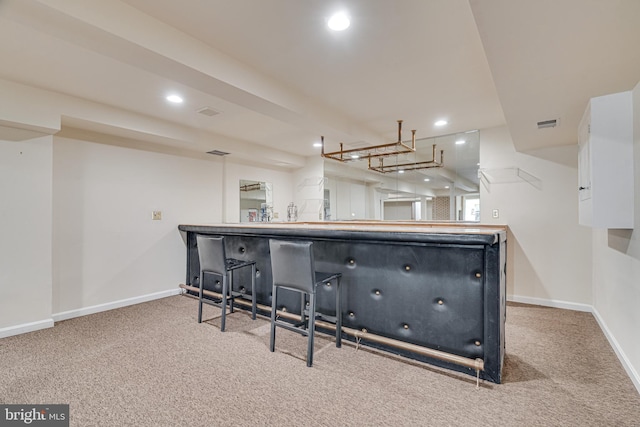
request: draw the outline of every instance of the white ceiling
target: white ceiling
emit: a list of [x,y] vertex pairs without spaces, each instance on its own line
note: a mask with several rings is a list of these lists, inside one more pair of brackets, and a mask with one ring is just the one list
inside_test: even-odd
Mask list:
[[[397,140],[396,119],[403,119],[407,139],[412,128],[420,138],[508,124],[517,150],[528,151],[555,145],[575,144],[577,123],[590,97],[631,89],[640,79],[640,0],[347,0],[91,0],[0,0],[0,78],[110,106],[181,129],[183,138],[154,126],[130,126],[108,119],[88,119],[70,111],[64,114],[63,125],[88,128],[200,151],[219,149],[234,152],[234,147],[270,147],[281,151],[284,164],[296,164],[288,156],[310,156],[319,153],[311,144],[325,134],[328,148],[337,148],[338,142],[378,144]],[[327,16],[341,5],[349,11],[353,25],[343,33],[331,33],[326,27]],[[163,99],[170,90],[184,94],[185,104],[169,106]],[[560,126],[538,131],[536,121],[559,118]],[[212,118],[197,114],[196,110],[207,105],[220,113]],[[447,118],[450,124],[441,130],[432,125],[438,118]]]
[[[589,98],[633,89],[640,80],[640,0],[470,0],[473,12],[508,126],[517,149],[525,151],[560,145],[577,144],[577,127]],[[560,124],[556,128],[537,130],[537,122],[557,118]]]

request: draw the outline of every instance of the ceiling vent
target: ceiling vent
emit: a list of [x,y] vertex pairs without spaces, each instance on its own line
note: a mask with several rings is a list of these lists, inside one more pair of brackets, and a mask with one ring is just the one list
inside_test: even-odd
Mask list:
[[558,124],[556,119],[552,119],[554,120],[549,120],[538,122],[537,121],[537,125],[538,129],[548,128],[552,128],[557,126],[557,124]]
[[204,107],[197,110],[197,113],[205,115],[211,117],[219,114],[221,113],[209,107]]
[[208,151],[207,154],[210,154],[218,156],[224,156],[229,154],[231,153],[221,151],[219,150],[211,150],[213,151]]

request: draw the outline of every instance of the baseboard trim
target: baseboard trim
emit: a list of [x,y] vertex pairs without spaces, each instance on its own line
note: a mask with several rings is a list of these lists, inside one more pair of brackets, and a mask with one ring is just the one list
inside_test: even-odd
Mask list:
[[511,296],[507,296],[507,300],[514,302],[528,304],[543,306],[555,308],[566,309],[575,311],[588,312],[593,312],[593,307],[590,305],[557,300],[552,300],[540,298],[522,296],[512,295]]
[[52,327],[54,326],[54,318],[42,320],[41,321],[33,322],[2,328],[0,330],[0,338],[4,338],[7,337],[35,331]]
[[150,301],[167,297],[181,294],[182,290],[179,288],[158,292],[116,301],[82,308],[53,314],[52,317],[55,322],[97,313]]
[[613,335],[608,328],[606,324],[595,307],[591,311],[604,334],[624,368],[628,376],[629,376],[638,392],[640,394],[640,376],[631,363]]

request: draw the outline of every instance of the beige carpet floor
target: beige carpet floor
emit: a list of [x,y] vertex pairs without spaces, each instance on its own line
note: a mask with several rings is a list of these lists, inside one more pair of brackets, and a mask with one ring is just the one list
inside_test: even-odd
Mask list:
[[318,335],[313,368],[305,367],[306,338],[279,328],[275,354],[268,351],[269,328],[267,319],[252,321],[245,312],[237,312],[227,318],[227,333],[219,332],[219,309],[205,305],[205,323],[196,323],[197,301],[187,296],[177,296],[61,322],[52,328],[0,340],[0,403],[69,403],[72,426],[365,426],[640,426],[640,397],[591,314],[519,304],[508,305],[506,337],[507,352],[503,384],[482,383],[478,390],[473,377],[408,360],[345,343],[339,350],[328,336]]

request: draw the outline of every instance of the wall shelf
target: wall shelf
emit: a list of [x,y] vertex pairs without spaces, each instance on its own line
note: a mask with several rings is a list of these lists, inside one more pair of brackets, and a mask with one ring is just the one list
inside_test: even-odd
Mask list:
[[506,168],[494,168],[480,169],[478,172],[478,177],[488,191],[491,192],[491,186],[495,184],[503,184],[520,183],[525,182],[533,186],[538,189],[542,189],[542,183],[540,179],[518,167],[510,167]]

